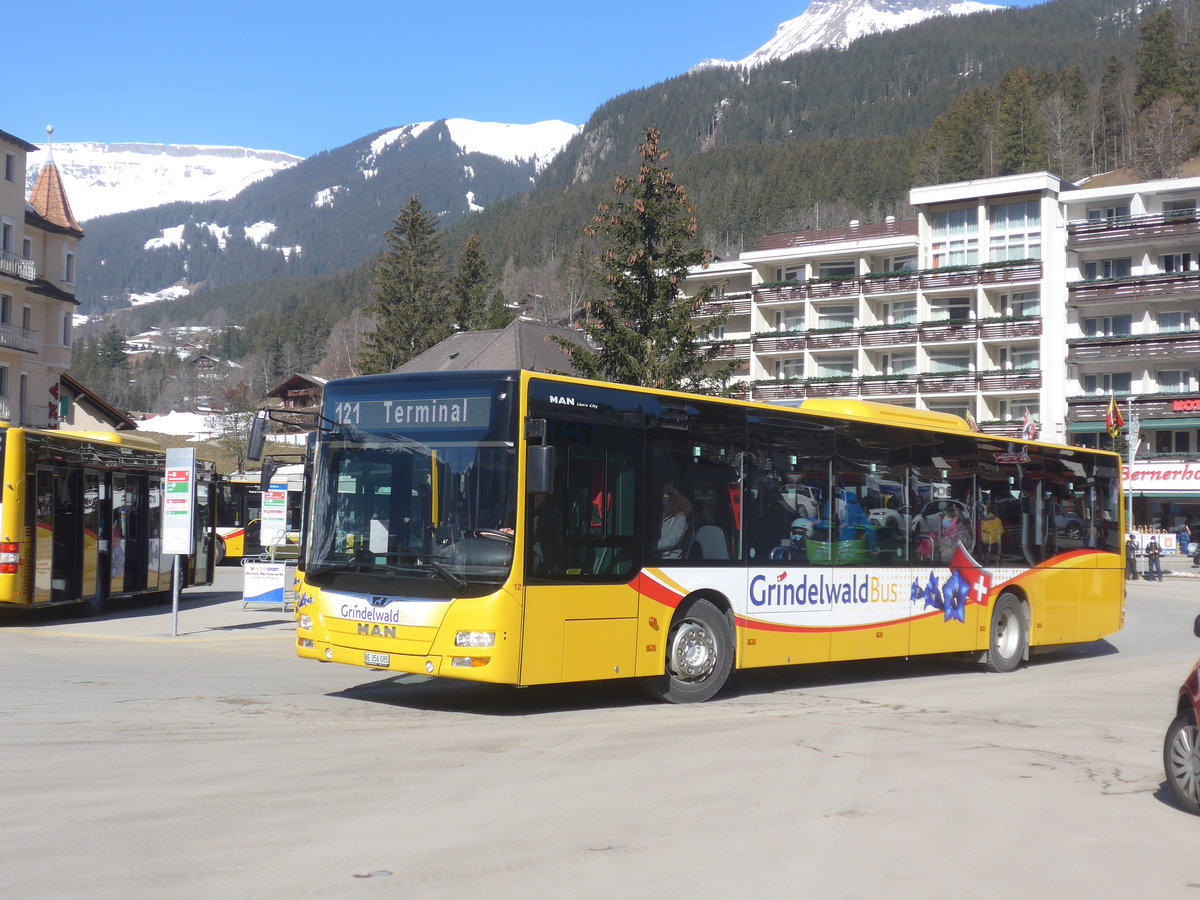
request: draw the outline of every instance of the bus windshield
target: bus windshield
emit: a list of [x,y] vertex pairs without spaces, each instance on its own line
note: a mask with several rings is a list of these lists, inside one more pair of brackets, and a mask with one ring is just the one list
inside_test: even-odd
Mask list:
[[423,443],[400,434],[336,435],[318,443],[314,466],[311,538],[308,545],[306,575],[309,582],[327,588],[381,592],[386,579],[388,593],[424,597],[478,596],[495,590],[509,572],[513,555],[512,529],[516,505],[516,448],[510,441],[454,441]]

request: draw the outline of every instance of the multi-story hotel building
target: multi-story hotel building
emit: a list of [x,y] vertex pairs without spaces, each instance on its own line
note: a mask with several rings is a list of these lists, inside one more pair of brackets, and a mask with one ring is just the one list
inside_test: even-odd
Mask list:
[[83,232],[73,215],[57,169],[51,161],[42,167],[30,198],[25,197],[26,163],[28,154],[39,151],[39,147],[0,130],[0,283],[0,419],[11,423],[44,427],[58,423],[60,376],[70,367],[73,314],[77,305],[75,294],[75,248]]
[[1200,177],[1097,187],[1036,173],[911,189],[916,218],[762,237],[759,249],[691,272],[687,292],[712,283],[716,296],[707,313],[723,308],[729,313],[720,334],[724,356],[739,361],[738,391],[751,399],[790,404],[815,396],[848,396],[959,414],[990,433],[1019,437],[1033,428],[1043,439],[1109,447],[1104,418],[1112,395],[1142,426],[1134,460],[1135,520],[1173,527],[1188,519],[1200,524],[1200,230],[1196,215]]

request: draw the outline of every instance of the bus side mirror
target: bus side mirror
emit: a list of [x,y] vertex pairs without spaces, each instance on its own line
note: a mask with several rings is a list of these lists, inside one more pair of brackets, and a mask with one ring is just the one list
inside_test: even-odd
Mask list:
[[279,467],[270,461],[264,461],[261,466],[260,485],[260,491],[265,494],[270,488],[272,478]]
[[555,464],[556,456],[554,447],[549,445],[536,445],[528,447],[527,490],[531,493],[539,493],[548,494],[553,493],[555,477]]
[[267,410],[258,410],[252,422],[247,447],[247,458],[254,461],[258,461],[262,458],[268,424]]

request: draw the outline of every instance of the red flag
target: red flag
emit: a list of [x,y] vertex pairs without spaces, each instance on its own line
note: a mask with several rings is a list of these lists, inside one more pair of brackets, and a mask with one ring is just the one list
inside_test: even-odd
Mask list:
[[1114,395],[1110,394],[1110,403],[1107,411],[1106,420],[1106,427],[1108,432],[1111,437],[1115,438],[1118,434],[1121,428],[1125,427],[1125,422],[1121,414]]

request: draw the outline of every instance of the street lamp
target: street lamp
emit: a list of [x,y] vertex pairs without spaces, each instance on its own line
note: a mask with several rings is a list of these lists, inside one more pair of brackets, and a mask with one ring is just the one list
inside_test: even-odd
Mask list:
[[1127,399],[1127,414],[1126,418],[1128,447],[1129,469],[1127,508],[1127,531],[1133,531],[1133,472],[1137,446],[1140,439],[1140,423],[1133,406],[1134,397],[1130,395]]

